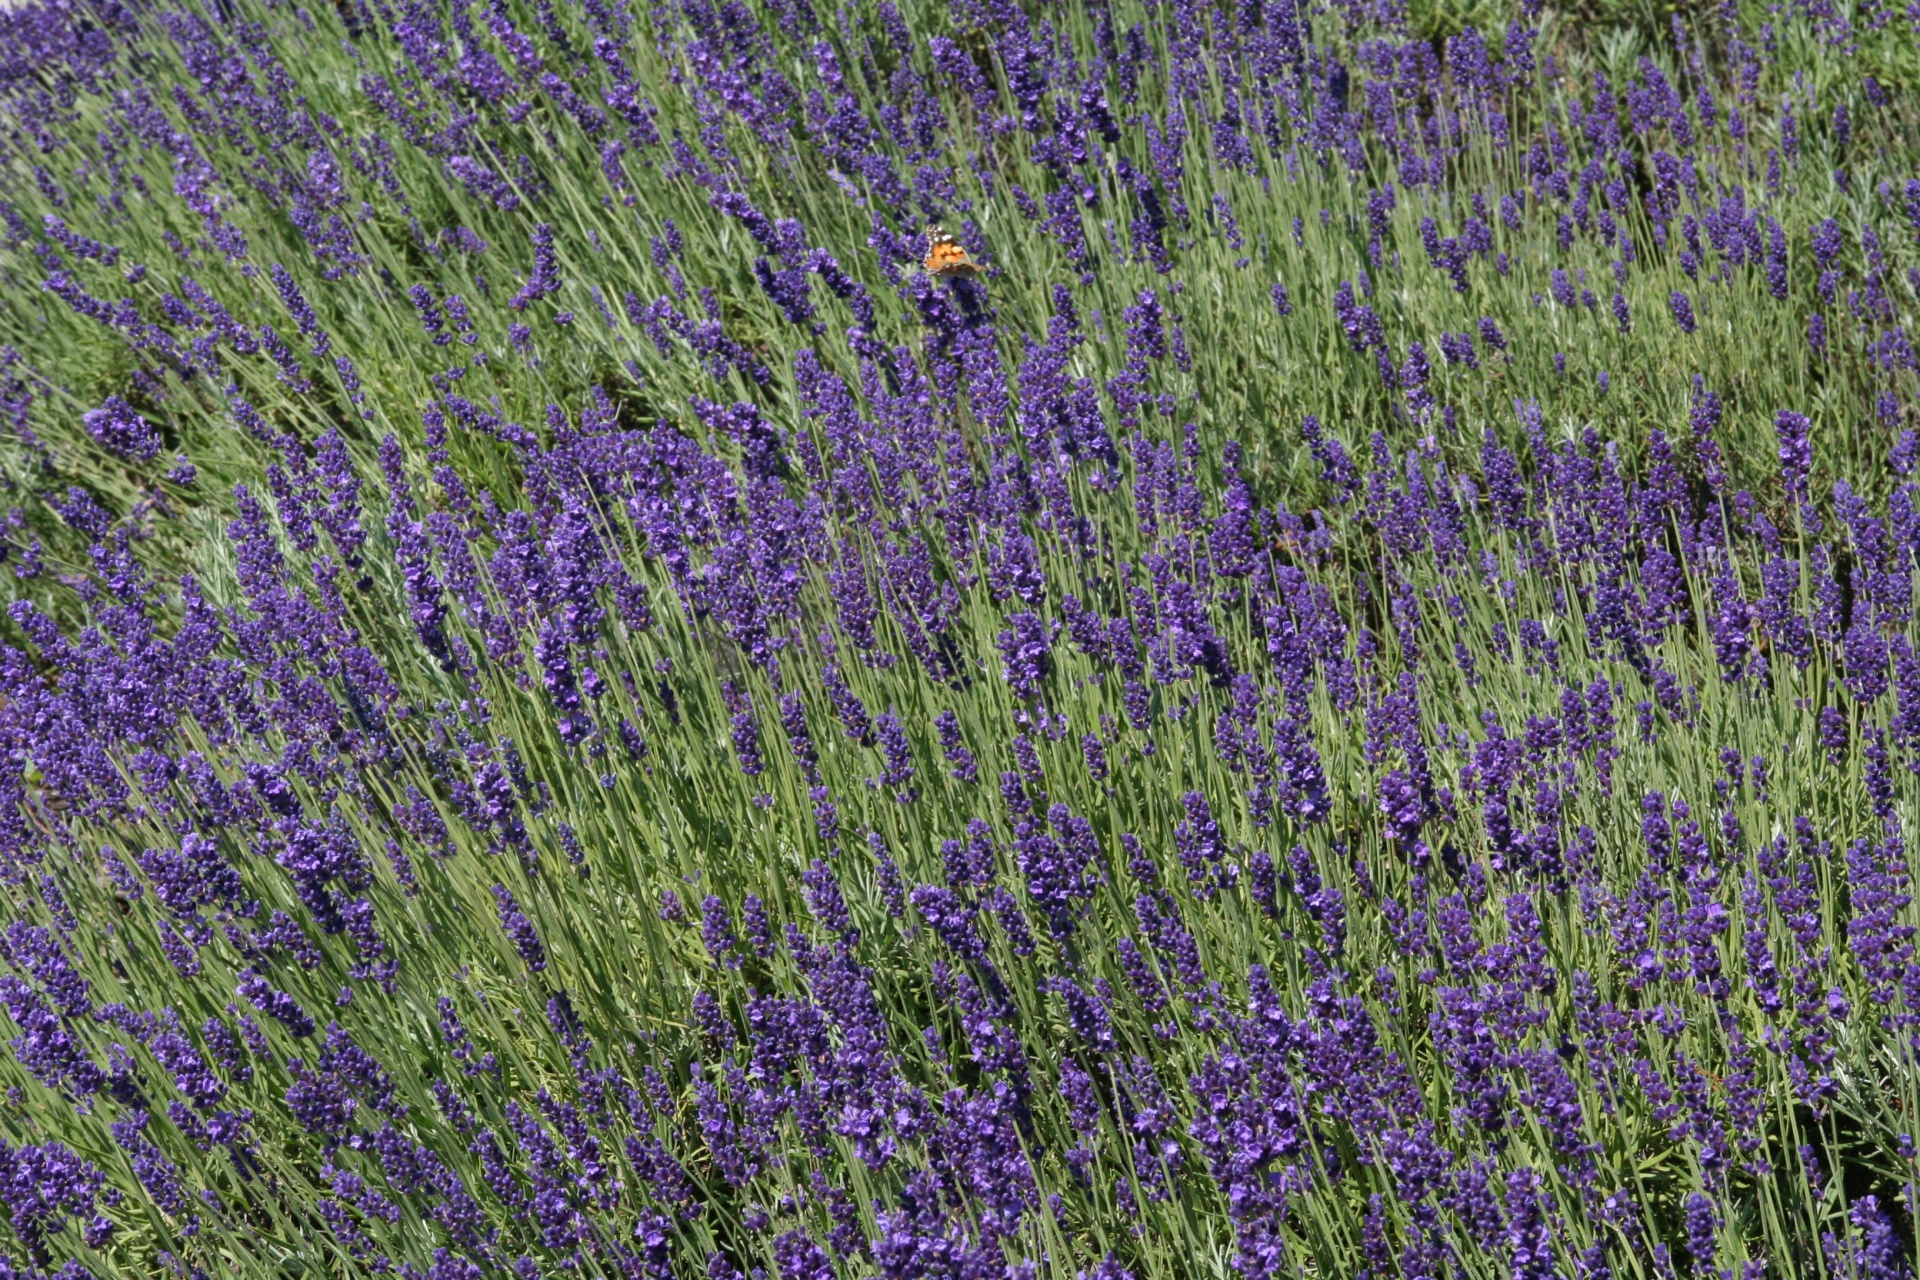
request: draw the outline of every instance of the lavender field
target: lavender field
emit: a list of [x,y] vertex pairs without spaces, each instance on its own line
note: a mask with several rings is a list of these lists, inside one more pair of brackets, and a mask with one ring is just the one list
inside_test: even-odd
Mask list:
[[[1920,913],[1905,826],[1920,821],[1920,7],[1891,0],[1518,0],[414,0],[49,0],[0,11],[0,1218],[0,1278],[643,1277],[653,1280],[1497,1280],[1912,1277],[1920,1196]],[[922,264],[936,225],[979,270],[939,276]]]

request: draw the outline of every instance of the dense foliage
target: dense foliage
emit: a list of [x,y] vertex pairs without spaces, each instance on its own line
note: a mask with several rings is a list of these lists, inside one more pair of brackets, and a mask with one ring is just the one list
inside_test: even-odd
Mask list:
[[[1920,793],[1920,438],[1920,8],[1873,0],[1684,6],[1202,0],[791,0],[338,2],[56,0],[0,14],[0,453],[8,610],[0,646],[0,1188],[6,1276],[619,1276],[722,1280],[1908,1276],[1913,1272],[1920,976],[1907,823]],[[985,272],[943,281],[920,268],[927,223],[944,223]]]

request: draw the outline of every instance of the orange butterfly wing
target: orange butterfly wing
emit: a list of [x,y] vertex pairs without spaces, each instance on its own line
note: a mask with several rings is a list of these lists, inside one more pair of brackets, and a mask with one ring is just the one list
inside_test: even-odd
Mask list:
[[929,246],[924,261],[924,266],[928,273],[939,278],[950,278],[958,276],[974,276],[980,274],[980,269],[964,248],[946,234],[936,232],[930,236]]

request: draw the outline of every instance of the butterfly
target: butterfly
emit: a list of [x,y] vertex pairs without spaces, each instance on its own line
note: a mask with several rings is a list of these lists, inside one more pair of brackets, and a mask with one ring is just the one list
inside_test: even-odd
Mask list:
[[948,231],[937,225],[930,225],[926,230],[928,244],[924,260],[925,271],[939,279],[979,276],[982,269]]

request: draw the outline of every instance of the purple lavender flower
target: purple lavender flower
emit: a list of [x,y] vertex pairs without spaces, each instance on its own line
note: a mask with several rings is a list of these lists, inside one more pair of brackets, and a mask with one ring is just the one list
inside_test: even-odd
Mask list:
[[1670,304],[1675,321],[1683,333],[1692,334],[1698,328],[1691,300],[1685,292],[1675,291],[1670,296]]
[[121,458],[133,461],[146,461],[156,457],[161,446],[161,437],[155,428],[119,395],[108,396],[100,407],[84,414],[82,419],[85,429],[101,447]]
[[1797,501],[1805,498],[1807,478],[1812,466],[1811,421],[1806,415],[1783,409],[1776,414],[1776,431],[1779,445],[1778,454],[1788,495]]
[[1829,705],[1821,709],[1817,718],[1817,735],[1821,744],[1827,748],[1829,762],[1837,765],[1843,761],[1850,739],[1850,734],[1846,715],[1840,708]]
[[513,894],[502,884],[495,883],[491,890],[497,905],[500,925],[531,972],[537,973],[543,971],[548,963],[546,951],[531,920],[526,916]]
[[1313,743],[1309,726],[1290,717],[1282,720],[1276,725],[1274,739],[1280,783],[1280,801],[1282,810],[1300,824],[1309,825],[1323,820],[1331,815],[1331,804],[1321,759]]
[[105,1190],[105,1174],[96,1166],[59,1142],[11,1147],[0,1140],[0,1203],[5,1205],[12,1228],[35,1257],[44,1257],[49,1237],[63,1230],[69,1218],[86,1221],[87,1244],[98,1249],[105,1240],[94,1238],[112,1230],[110,1219],[97,1219],[106,1224],[103,1232],[89,1218]]
[[560,286],[558,263],[554,248],[554,228],[549,223],[536,224],[533,235],[534,268],[526,283],[509,301],[508,306],[515,311],[523,310],[532,303],[557,291]]
[[1515,1280],[1548,1280],[1558,1274],[1554,1260],[1551,1232],[1540,1190],[1541,1178],[1532,1168],[1522,1168],[1509,1173],[1506,1183],[1506,1204],[1508,1223],[1505,1235],[1511,1258],[1511,1273]]
[[798,693],[788,693],[781,696],[779,703],[782,725],[787,735],[791,751],[809,782],[817,785],[819,781],[818,755],[806,722],[804,703]]
[[756,956],[762,959],[770,958],[774,950],[773,933],[762,901],[757,895],[749,894],[744,901],[742,910],[744,930],[749,944]]
[[1097,735],[1089,733],[1083,736],[1081,740],[1082,753],[1090,776],[1097,782],[1104,782],[1108,776],[1109,770],[1108,757],[1103,744]]
[[1353,350],[1361,355],[1371,351],[1384,353],[1386,349],[1385,333],[1378,316],[1370,306],[1357,300],[1351,283],[1344,281],[1336,289],[1333,302],[1335,314]]
[[62,1013],[70,1017],[83,1017],[91,1011],[92,999],[87,981],[74,967],[61,935],[46,928],[16,921],[6,928],[0,950],[13,965],[27,972]]
[[973,754],[965,745],[958,716],[949,708],[941,712],[934,722],[944,757],[952,766],[950,773],[955,780],[970,785],[978,781],[979,771],[977,762]]
[[115,1120],[110,1127],[116,1143],[128,1153],[135,1175],[156,1204],[174,1217],[191,1218],[190,1205],[179,1179],[179,1170],[145,1134],[151,1118],[147,1111],[135,1109]]
[[276,989],[252,968],[241,971],[237,994],[246,999],[258,1010],[280,1022],[295,1039],[310,1036],[317,1030],[316,1024],[292,996]]
[[852,927],[850,915],[838,884],[831,871],[823,861],[816,859],[801,877],[810,911],[822,926],[835,934],[852,936]]
[[1210,897],[1231,878],[1225,861],[1226,845],[1204,793],[1191,790],[1181,798],[1185,819],[1174,826],[1175,849],[1198,896],[1204,899]]
[[742,774],[750,778],[758,777],[766,768],[760,752],[758,726],[749,704],[747,708],[733,715],[730,724],[732,741]]
[[1308,444],[1311,455],[1321,466],[1320,478],[1338,489],[1338,499],[1343,504],[1349,501],[1360,488],[1361,483],[1358,472],[1344,446],[1337,440],[1325,435],[1317,418],[1309,413],[1302,420],[1302,435]]
[[1415,341],[1409,345],[1407,358],[1399,374],[1400,384],[1405,392],[1409,411],[1416,421],[1424,421],[1431,413],[1436,403],[1427,385],[1432,373],[1423,344]]
[[1470,369],[1477,369],[1480,363],[1471,332],[1443,333],[1440,338],[1440,347],[1443,358],[1448,365],[1463,365]]
[[1036,614],[1024,611],[1009,617],[1010,628],[999,633],[996,642],[1002,658],[1002,674],[1016,696],[1026,702],[1040,697],[1042,685],[1051,669],[1050,640],[1046,626]]
[[1387,821],[1390,834],[1407,850],[1412,851],[1418,843],[1419,834],[1428,817],[1429,803],[1416,779],[1406,770],[1393,770],[1383,777],[1380,784],[1380,808]]
[[904,727],[898,717],[890,710],[876,719],[876,730],[885,766],[879,782],[882,787],[892,790],[903,803],[910,802],[918,793],[910,787],[915,771],[910,744]]

